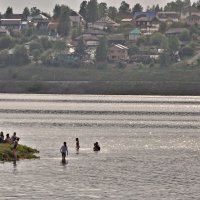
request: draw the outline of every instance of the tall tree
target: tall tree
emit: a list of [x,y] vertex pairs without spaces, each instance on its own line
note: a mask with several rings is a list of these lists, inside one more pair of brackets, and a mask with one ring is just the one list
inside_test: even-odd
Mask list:
[[87,21],[88,15],[87,17],[88,13],[87,8],[88,4],[87,1],[83,1],[80,6],[79,14],[83,17],[83,19]]
[[103,38],[100,38],[99,46],[97,47],[96,52],[96,61],[99,62],[105,62],[107,59],[107,42],[105,37],[101,37]]
[[120,6],[119,9],[119,13],[124,14],[129,14],[130,12],[130,5],[124,1],[122,1]]
[[8,19],[12,18],[13,12],[13,11],[12,7],[8,7],[4,15],[4,18],[7,19]]
[[162,7],[159,6],[159,4],[155,5],[151,6],[153,7],[148,6],[147,9],[147,11],[150,11],[159,12],[163,10]]
[[28,7],[25,7],[23,11],[23,15],[22,13],[23,17],[23,20],[27,20],[27,17],[30,16],[30,11]]
[[87,5],[88,9],[88,22],[92,22],[93,23],[97,21],[98,19],[98,5],[97,0],[90,0],[88,3],[88,7]]
[[173,1],[168,3],[167,4],[164,8],[164,11],[171,11],[180,12],[184,7],[188,6],[192,5],[191,4],[190,0],[186,0],[180,1],[182,0],[175,0],[177,1]]
[[143,10],[143,6],[142,8],[141,4],[137,3],[137,5],[136,3],[132,9],[132,11],[133,13],[138,12],[142,12]]
[[70,20],[69,15],[70,15],[70,11],[69,7],[62,5],[61,8],[61,13],[59,18],[58,33],[63,36],[68,36],[70,32],[71,28]]
[[110,6],[108,9],[108,15],[111,19],[116,20],[116,19],[118,12],[116,7],[114,7]]
[[108,11],[107,4],[103,2],[101,2],[98,6],[99,14],[99,18],[101,18],[107,16]]
[[41,10],[36,7],[32,7],[30,10],[30,12],[31,16],[35,16],[39,15],[41,11],[39,11]]
[[57,4],[56,4],[53,11],[53,17],[54,19],[58,19],[60,17],[61,13],[61,6]]

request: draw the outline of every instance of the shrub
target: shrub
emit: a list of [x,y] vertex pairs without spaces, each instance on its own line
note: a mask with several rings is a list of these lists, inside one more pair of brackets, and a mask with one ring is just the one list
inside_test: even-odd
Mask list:
[[194,54],[194,49],[190,47],[183,47],[180,51],[180,55],[184,57],[187,56],[193,56]]

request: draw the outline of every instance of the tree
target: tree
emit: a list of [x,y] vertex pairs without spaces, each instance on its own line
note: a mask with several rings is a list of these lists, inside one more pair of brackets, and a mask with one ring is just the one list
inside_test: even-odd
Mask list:
[[29,45],[29,49],[32,54],[35,50],[37,50],[41,52],[43,51],[43,48],[40,41],[32,41]]
[[143,7],[138,3],[136,4],[135,5],[132,9],[132,13],[134,14],[136,12],[142,12],[143,11]]
[[108,15],[111,19],[116,20],[117,15],[118,13],[117,8],[110,6],[108,9]]
[[180,46],[179,42],[177,38],[178,37],[173,36],[168,39],[169,51],[171,53],[173,53],[179,50]]
[[32,51],[33,59],[36,63],[38,63],[39,59],[40,59],[41,51],[38,49],[34,49],[33,53]]
[[80,59],[84,58],[84,57],[86,54],[86,46],[82,38],[81,40],[79,40],[78,44],[75,50],[75,55],[77,55]]
[[106,16],[108,11],[107,4],[103,2],[101,2],[98,6],[99,14],[99,18],[105,17]]
[[35,16],[39,15],[41,11],[36,7],[32,7],[30,10],[30,12],[31,16]]
[[162,41],[163,40],[165,36],[161,33],[159,32],[155,32],[157,33],[153,33],[150,37],[150,43],[153,45],[160,46]]
[[175,0],[177,1],[174,1],[167,3],[168,4],[164,7],[164,11],[171,11],[180,12],[183,8],[191,5],[191,4],[190,0],[186,0],[180,1],[182,0]]
[[105,37],[101,37],[103,38],[100,38],[99,45],[96,50],[96,61],[99,62],[105,62],[107,59],[107,42]]
[[0,52],[0,66],[4,66],[8,65],[10,60],[9,55],[9,54],[8,50],[3,50],[1,51]]
[[26,19],[27,21],[27,17],[30,16],[30,11],[28,7],[25,7],[23,11],[23,15],[22,13],[23,17],[24,22]]
[[139,51],[139,47],[135,45],[136,46],[131,46],[128,50],[128,54],[131,56],[135,54]]
[[58,40],[59,41],[55,41],[53,45],[53,47],[55,50],[62,51],[66,50],[66,43],[64,41]]
[[98,19],[98,5],[97,0],[90,0],[88,3],[88,7],[87,5],[88,11],[88,22],[92,22],[93,23],[97,21]]
[[8,7],[4,15],[4,18],[7,19],[8,19],[12,18],[13,12],[13,11],[12,7]]
[[53,17],[54,19],[58,19],[60,17],[61,13],[61,6],[57,4],[56,4],[53,11]]
[[88,4],[87,1],[83,1],[80,6],[79,14],[83,17],[83,19],[87,21],[88,17],[88,12],[87,8]]
[[46,37],[42,37],[41,39],[40,37],[40,42],[44,50],[46,50],[52,48],[52,44],[48,38]]
[[167,23],[165,22],[161,22],[159,28],[159,32],[164,33],[166,32],[167,27]]
[[8,49],[11,45],[12,44],[12,40],[11,37],[7,36],[3,36],[5,37],[0,37],[0,50],[4,49]]
[[71,28],[70,20],[69,15],[70,15],[70,11],[69,7],[62,5],[61,8],[61,13],[59,19],[59,21],[58,30],[57,30],[59,34],[65,37],[69,35]]
[[29,60],[26,48],[22,45],[17,45],[14,50],[13,59],[13,64],[19,65],[23,65],[29,63]]
[[159,4],[155,5],[151,6],[153,7],[148,6],[147,9],[147,11],[150,11],[159,12],[163,10],[162,7],[159,6]]
[[124,14],[129,14],[130,12],[130,5],[124,1],[123,2],[122,0],[121,5],[119,8],[119,13]]
[[190,41],[191,38],[190,35],[189,31],[185,31],[181,33],[179,37],[180,41]]
[[168,51],[165,50],[164,52],[160,54],[159,59],[160,65],[161,67],[165,67],[169,65],[170,61],[169,59],[169,55]]

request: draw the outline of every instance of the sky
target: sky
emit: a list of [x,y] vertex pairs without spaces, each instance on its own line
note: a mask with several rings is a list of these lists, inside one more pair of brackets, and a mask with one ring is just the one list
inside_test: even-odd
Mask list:
[[[46,12],[51,14],[56,3],[57,4],[62,4],[67,5],[71,8],[77,11],[79,11],[79,9],[80,5],[83,0],[37,0],[0,0],[0,12],[3,13],[4,13],[8,6],[12,7],[14,13],[20,13],[23,11],[24,7],[28,7],[30,8],[34,6],[35,6],[41,10],[41,11]],[[131,8],[137,3],[139,3],[143,6],[144,10],[148,5],[152,6],[152,2],[153,4],[158,4],[162,6],[164,6],[168,3],[166,2],[170,2],[173,0],[159,0],[155,1],[143,0],[125,0],[125,2],[129,3]],[[121,4],[122,0],[98,0],[99,4],[101,2],[106,2],[108,6],[114,6],[118,8],[119,8],[120,4]],[[195,1],[190,1],[193,2]]]

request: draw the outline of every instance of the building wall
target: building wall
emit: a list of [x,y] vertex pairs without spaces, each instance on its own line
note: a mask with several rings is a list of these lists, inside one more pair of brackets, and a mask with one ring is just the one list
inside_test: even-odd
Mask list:
[[128,50],[126,49],[122,49],[118,48],[115,46],[112,47],[111,46],[108,52],[108,59],[111,61],[117,61],[124,60],[128,60]]

